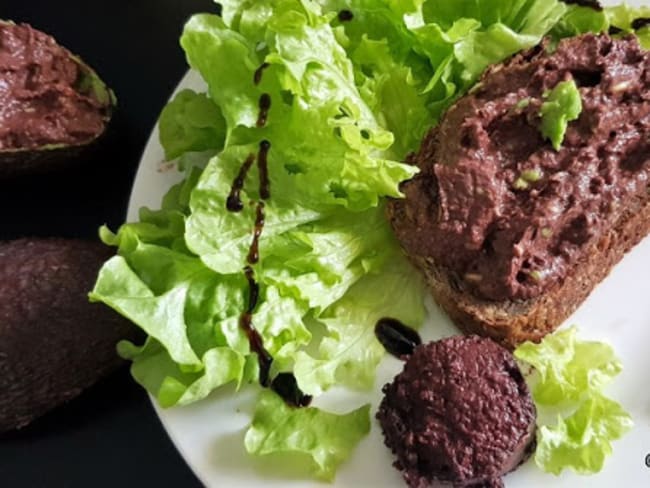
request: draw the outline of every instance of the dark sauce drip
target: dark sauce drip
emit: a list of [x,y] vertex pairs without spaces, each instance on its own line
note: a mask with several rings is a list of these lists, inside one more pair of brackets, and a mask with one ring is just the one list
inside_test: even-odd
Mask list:
[[254,264],[258,263],[259,259],[259,240],[263,231],[265,222],[264,202],[260,201],[257,205],[256,210],[256,217],[253,235],[253,239],[249,248],[247,260],[249,264]]
[[244,270],[245,275],[248,282],[249,288],[249,292],[246,313],[253,314],[255,311],[258,303],[259,297],[259,284],[256,282],[253,269],[251,266],[247,266]]
[[273,380],[271,386],[272,390],[282,397],[287,404],[294,407],[306,407],[312,402],[312,396],[304,394],[297,385],[297,381],[293,373],[288,373],[284,372],[277,375]]
[[270,370],[273,359],[269,352],[264,348],[262,337],[252,324],[252,316],[256,309],[259,296],[259,285],[255,280],[253,268],[247,266],[244,271],[249,284],[249,298],[246,311],[240,317],[239,324],[241,328],[245,333],[247,337],[251,351],[257,354],[259,367],[259,381],[262,386],[266,387],[270,386]]
[[646,17],[644,18],[638,18],[633,21],[631,25],[634,30],[639,30],[647,26],[650,26],[650,18]]
[[382,344],[388,353],[399,358],[411,355],[416,347],[422,343],[420,336],[415,330],[405,325],[398,320],[393,318],[382,318],[376,323],[375,330],[375,334],[380,343]]
[[[264,201],[270,197],[270,182],[268,176],[267,159],[271,144],[267,141],[261,141],[257,159],[260,176],[260,194],[261,200],[257,203],[255,224],[253,236],[247,258],[249,264],[243,269],[248,285],[248,300],[246,308],[239,318],[239,325],[246,335],[249,343],[250,350],[257,355],[259,368],[259,383],[264,387],[269,387],[276,393],[290,406],[297,407],[306,407],[311,403],[312,397],[303,393],[299,388],[294,374],[286,372],[280,373],[271,380],[271,369],[274,358],[264,346],[263,338],[253,325],[253,315],[256,311],[259,300],[260,286],[255,277],[255,273],[252,265],[259,261],[259,240],[263,232],[265,220]],[[232,188],[227,204],[230,211],[240,211],[243,207],[239,194],[243,186],[246,175],[255,159],[255,155],[250,155],[243,164]]]
[[259,103],[259,113],[256,125],[260,128],[265,126],[267,122],[268,116],[269,111],[271,107],[271,96],[267,93],[265,93],[260,96]]
[[353,20],[354,16],[353,12],[349,10],[341,10],[338,14],[338,18],[340,22],[348,22]]
[[595,0],[561,0],[566,4],[571,5],[575,5],[583,7],[591,8],[596,11],[602,11],[603,8],[599,1]]
[[258,67],[254,73],[254,75],[253,80],[255,85],[259,85],[261,83],[264,71],[264,70],[270,66],[269,63],[265,62]]
[[241,191],[243,188],[247,174],[251,167],[255,159],[255,155],[251,153],[242,165],[239,172],[232,185],[231,190],[226,202],[226,207],[229,212],[240,212],[244,206],[240,196]]
[[624,31],[623,30],[613,25],[609,27],[608,32],[609,35],[615,35],[620,34]]
[[217,16],[222,17],[223,10],[223,6],[221,3],[217,2],[216,1],[215,8],[216,12],[215,13]]
[[259,193],[262,200],[267,200],[270,196],[270,181],[268,173],[268,154],[271,147],[271,142],[264,140],[260,143],[257,161],[260,181]]

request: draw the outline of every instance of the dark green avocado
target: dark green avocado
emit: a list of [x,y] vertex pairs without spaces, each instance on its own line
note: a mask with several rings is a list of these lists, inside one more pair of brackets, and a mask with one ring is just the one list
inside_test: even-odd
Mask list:
[[93,286],[97,273],[103,262],[112,255],[112,250],[98,242],[68,239],[21,239],[0,243],[0,433],[20,428],[52,409],[70,400],[124,363],[116,352],[116,343],[122,339],[136,340],[138,336],[135,326],[107,307],[89,302],[87,293]]

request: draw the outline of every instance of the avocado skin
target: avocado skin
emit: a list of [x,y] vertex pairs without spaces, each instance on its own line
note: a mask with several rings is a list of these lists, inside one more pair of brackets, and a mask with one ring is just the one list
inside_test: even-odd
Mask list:
[[103,262],[111,256],[111,250],[97,242],[62,239],[21,239],[0,244],[0,433],[23,427],[48,411],[70,400],[124,363],[115,350],[116,343],[122,339],[136,340],[139,335],[134,326],[107,307],[89,302],[87,295]]
[[46,173],[60,169],[66,168],[76,161],[83,157],[89,150],[93,149],[96,144],[100,145],[102,140],[104,140],[104,136],[102,136],[85,145],[73,146],[63,146],[54,148],[26,150],[7,152],[0,151],[0,180],[11,180],[19,177],[23,175],[32,175]]

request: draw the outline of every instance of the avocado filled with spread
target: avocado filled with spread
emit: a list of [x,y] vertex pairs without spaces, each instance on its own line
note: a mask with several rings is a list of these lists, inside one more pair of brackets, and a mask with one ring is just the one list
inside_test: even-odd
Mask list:
[[93,70],[77,57],[61,46],[50,36],[23,24],[0,21],[0,175],[21,172],[36,168],[44,163],[68,158],[97,139],[104,133],[111,118],[115,102],[114,95]]

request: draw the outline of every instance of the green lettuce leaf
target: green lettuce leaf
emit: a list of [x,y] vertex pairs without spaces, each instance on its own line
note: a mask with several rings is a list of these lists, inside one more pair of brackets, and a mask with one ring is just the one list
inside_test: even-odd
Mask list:
[[177,158],[188,152],[201,152],[209,150],[222,150],[225,141],[226,129],[225,121],[218,106],[213,103],[205,94],[200,94],[190,90],[181,90],[173,100],[166,105],[161,113],[159,121],[160,141],[164,149],[166,158],[170,160]]
[[[537,448],[535,454],[535,463],[543,470],[557,475],[567,468],[582,474],[596,473],[602,469],[606,457],[612,453],[611,442],[618,439],[632,427],[632,419],[620,404],[604,396],[602,391],[621,370],[621,365],[610,346],[604,343],[577,340],[575,327],[545,337],[539,344],[527,342],[519,346],[514,353],[515,357],[533,367],[535,373],[527,378],[538,410]],[[557,423],[551,426],[546,422],[548,418],[557,419]]]
[[420,277],[413,270],[405,258],[397,253],[380,273],[367,275],[352,287],[344,297],[329,308],[317,318],[326,326],[327,332],[320,345],[317,358],[301,351],[297,354],[294,372],[301,389],[309,394],[318,395],[331,386],[339,384],[355,389],[369,389],[374,385],[376,368],[385,352],[383,347],[377,340],[374,333],[374,326],[380,318],[388,316],[394,317],[411,326],[417,327],[424,321],[425,311],[423,304],[424,290]]
[[[228,145],[245,147],[265,139],[271,142],[270,165],[277,165],[278,169],[269,173],[284,181],[291,183],[296,193],[289,192],[287,199],[308,204],[314,209],[326,205],[343,205],[355,211],[377,206],[380,196],[400,196],[398,183],[413,176],[417,169],[383,157],[380,151],[388,149],[394,140],[392,134],[381,127],[355,85],[352,64],[337,41],[331,26],[300,3],[287,0],[283,2],[258,2],[248,10],[241,20],[268,19],[269,12],[275,12],[273,20],[263,23],[265,49],[257,51],[260,29],[254,29],[255,39],[249,39],[227,27],[219,17],[206,15],[196,16],[187,24],[182,40],[191,65],[201,72],[211,89],[210,94],[222,110],[228,123]],[[257,128],[258,104],[262,93],[268,94],[273,101],[265,128]],[[215,58],[245,59],[235,71],[208,61]],[[258,86],[253,83],[254,72],[264,62],[269,63]],[[229,163],[238,167],[242,161]]]
[[273,392],[265,391],[260,395],[251,425],[245,436],[245,447],[249,453],[261,456],[280,453],[286,461],[300,465],[306,460],[312,464],[316,477],[331,482],[339,465],[348,458],[358,443],[370,430],[370,422],[369,418],[370,406],[367,405],[343,415],[332,414],[312,407],[298,409],[287,406],[281,398]]
[[[362,0],[321,0],[324,10],[332,16],[336,36],[352,61],[356,83],[364,100],[383,126],[394,134],[394,142],[389,150],[392,157],[402,159],[410,152],[416,150],[425,133],[431,126],[431,112],[428,107],[428,96],[422,95],[432,74],[431,66],[426,58],[414,52],[415,36],[407,27],[403,15],[416,13],[423,2]],[[354,13],[354,21],[341,23],[335,13],[347,8]]]
[[610,25],[622,30],[624,34],[634,33],[638,38],[642,46],[646,49],[650,49],[650,27],[647,26],[635,31],[632,25],[634,20],[641,18],[650,18],[650,6],[632,7],[624,3],[622,5],[606,8],[605,12],[608,21]]
[[150,336],[144,346],[138,347],[127,341],[121,342],[118,346],[118,351],[122,357],[132,361],[131,372],[135,380],[152,394],[163,408],[192,403],[208,396],[210,392],[223,385],[233,382],[240,386],[246,375],[246,358],[229,347],[216,347],[205,352],[201,359],[203,369],[199,371],[191,371],[182,367],[172,359],[164,347]]
[[264,263],[262,280],[279,288],[285,294],[308,303],[313,315],[318,316],[322,311],[342,297],[350,287],[369,272],[381,272],[385,262],[399,255],[399,250],[394,246],[388,245],[393,239],[391,231],[386,221],[384,206],[356,214],[340,211],[320,221],[303,225],[284,234],[269,245]]
[[161,295],[156,296],[139,278],[128,266],[123,257],[117,256],[107,262],[101,270],[94,290],[91,295],[91,299],[103,301],[123,315],[129,318],[150,336],[167,345],[169,354],[173,360],[182,365],[193,366],[200,365],[200,361],[193,350],[187,337],[187,331],[183,313],[188,290],[186,283]]
[[[423,135],[452,103],[472,86],[485,68],[521,50],[538,44],[563,15],[566,9],[564,4],[555,0],[512,1],[476,0],[451,2],[447,0],[418,0],[406,2],[374,0],[320,0],[325,10],[330,13],[340,41],[353,61],[357,82],[367,103],[379,119],[395,136],[393,154],[400,158],[417,149]],[[340,23],[335,14],[344,8],[354,12],[354,21]]]
[[650,28],[646,27],[635,31],[632,25],[633,21],[639,18],[650,18],[650,6],[634,7],[622,3],[621,5],[606,7],[601,12],[588,7],[570,5],[566,13],[553,29],[552,34],[556,39],[573,36],[590,32],[596,33],[609,32],[611,28],[618,30],[620,35],[636,34],[642,46],[646,49],[650,49]]
[[592,474],[601,471],[605,461],[612,451],[611,442],[620,438],[632,428],[632,419],[619,403],[600,395],[594,395],[586,400],[573,414],[566,418],[559,417],[557,425],[550,427],[542,425],[539,429],[535,457],[535,462],[542,470],[558,475],[563,469],[570,468],[581,474]]
[[540,405],[576,404],[586,394],[600,391],[622,371],[622,365],[610,345],[601,342],[577,341],[577,329],[573,327],[547,336],[538,344],[527,342],[519,346],[514,353],[516,358],[529,364],[535,369],[532,391],[535,402]]
[[542,104],[540,112],[541,120],[541,131],[543,136],[551,141],[555,150],[559,150],[564,139],[569,122],[578,119],[582,110],[582,102],[580,92],[574,80],[561,82],[557,85],[550,92],[543,94],[546,101]]
[[606,11],[598,11],[592,8],[576,5],[569,5],[565,14],[555,26],[552,31],[553,37],[557,39],[561,38],[570,37],[589,32],[598,33],[607,31],[610,26],[607,16]]
[[425,55],[436,68],[429,82],[426,91],[431,93],[430,107],[436,119],[460,96],[470,89],[484,70],[490,65],[501,61],[519,51],[536,45],[562,17],[566,9],[564,4],[555,0],[512,1],[508,0],[463,0],[456,2],[441,0],[428,0],[423,3],[422,9],[423,21],[410,26],[417,39],[416,51]]

